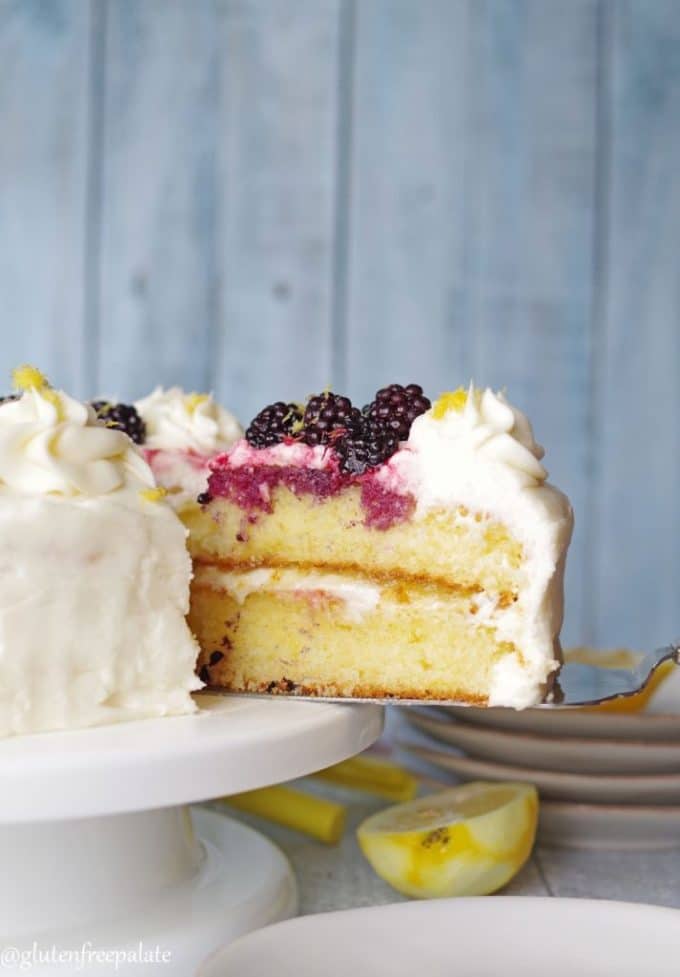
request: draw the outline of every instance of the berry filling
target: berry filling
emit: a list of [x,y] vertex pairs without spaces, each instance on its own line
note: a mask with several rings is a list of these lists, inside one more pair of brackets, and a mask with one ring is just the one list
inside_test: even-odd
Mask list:
[[[264,408],[251,422],[242,441],[230,452],[213,460],[207,490],[199,499],[200,504],[207,505],[216,497],[226,498],[253,518],[272,511],[272,497],[276,487],[283,486],[296,495],[308,495],[318,500],[326,499],[354,485],[360,486],[365,525],[382,531],[409,518],[415,507],[413,495],[389,490],[375,475],[376,471],[398,451],[401,442],[408,439],[413,420],[431,407],[419,384],[393,384],[378,391],[373,401],[360,410],[353,406],[349,398],[327,391],[309,398],[304,408],[294,403],[276,402]],[[283,457],[278,451],[277,445],[285,445]]]
[[400,494],[385,488],[376,478],[362,478],[361,489],[361,500],[365,513],[365,526],[379,530],[386,530],[399,523],[408,521],[414,512],[416,503],[412,494]]
[[259,464],[231,465],[227,454],[212,462],[212,471],[208,483],[208,492],[203,494],[199,501],[204,505],[219,497],[227,499],[250,515],[272,513],[272,499],[275,489],[283,485],[296,495],[308,495],[321,502],[354,485],[360,486],[362,507],[365,514],[364,523],[368,527],[383,531],[410,518],[415,507],[415,500],[411,494],[402,494],[386,488],[376,478],[373,472],[358,476],[342,472],[336,458],[329,458],[329,466],[322,468]]
[[268,513],[272,511],[272,493],[278,486],[283,485],[296,495],[308,494],[320,501],[338,493],[350,483],[351,479],[336,468],[318,469],[276,465],[237,466],[233,467],[227,464],[223,467],[214,466],[208,482],[208,494],[212,497],[223,497],[248,512],[258,511]]

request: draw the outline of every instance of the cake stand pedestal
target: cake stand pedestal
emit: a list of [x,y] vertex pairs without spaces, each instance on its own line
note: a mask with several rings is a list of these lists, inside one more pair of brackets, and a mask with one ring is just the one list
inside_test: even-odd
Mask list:
[[49,976],[73,972],[89,974],[161,974],[165,977],[188,977],[214,948],[250,930],[295,914],[297,902],[295,882],[285,857],[271,842],[251,829],[215,812],[188,808],[190,803],[261,787],[307,774],[362,751],[381,734],[383,713],[378,707],[201,697],[198,715],[129,723],[86,730],[14,738],[0,742],[0,972]]

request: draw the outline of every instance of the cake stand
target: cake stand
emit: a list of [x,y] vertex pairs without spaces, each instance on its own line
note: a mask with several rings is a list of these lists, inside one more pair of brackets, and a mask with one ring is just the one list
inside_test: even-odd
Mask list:
[[199,712],[195,715],[112,725],[92,729],[12,738],[0,742],[0,972],[46,976],[75,972],[90,974],[161,974],[165,977],[189,977],[212,949],[252,929],[295,914],[297,901],[294,877],[283,854],[260,834],[214,811],[189,809],[188,804],[277,783],[307,774],[362,751],[381,734],[383,717],[380,707],[199,696]]

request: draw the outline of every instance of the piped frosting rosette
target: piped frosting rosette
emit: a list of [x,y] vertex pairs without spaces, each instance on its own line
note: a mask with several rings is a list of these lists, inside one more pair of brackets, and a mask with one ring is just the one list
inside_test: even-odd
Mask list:
[[145,446],[150,449],[191,451],[201,455],[212,455],[225,450],[242,435],[242,429],[235,417],[221,406],[211,394],[197,393],[185,393],[180,387],[173,387],[166,390],[158,386],[150,395],[136,402],[136,408],[146,424]]
[[24,494],[41,494],[98,496],[125,489],[153,489],[155,482],[150,468],[126,435],[99,422],[92,408],[50,387],[43,375],[32,367],[21,367],[14,371],[14,383],[22,392],[22,396],[3,402],[0,411],[0,483],[5,487]]

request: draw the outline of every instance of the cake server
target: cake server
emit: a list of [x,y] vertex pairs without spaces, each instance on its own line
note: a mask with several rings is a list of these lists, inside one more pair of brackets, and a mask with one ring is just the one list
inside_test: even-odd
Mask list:
[[[680,641],[651,651],[636,653],[636,662],[629,668],[607,668],[573,662],[563,664],[548,701],[538,706],[543,709],[595,705],[609,700],[631,696],[643,690],[659,666],[669,660],[680,666]],[[292,688],[290,692],[263,693],[239,692],[208,688],[210,694],[255,696],[261,698],[285,697],[311,701],[369,703],[396,705],[422,705],[428,703],[439,706],[464,706],[472,703],[455,700],[431,700],[396,698],[392,697],[376,698],[316,696],[299,694]]]

